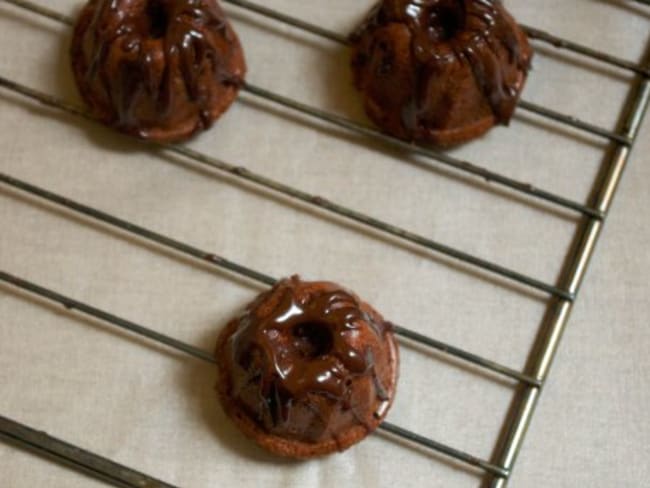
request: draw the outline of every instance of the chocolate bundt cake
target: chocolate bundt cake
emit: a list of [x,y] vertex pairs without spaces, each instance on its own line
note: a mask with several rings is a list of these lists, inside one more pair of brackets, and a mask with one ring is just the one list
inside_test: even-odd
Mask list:
[[353,47],[352,68],[356,87],[361,91],[367,115],[383,130],[401,139],[430,143],[441,146],[458,144],[480,136],[496,124],[507,124],[512,116],[530,66],[532,54],[527,38],[499,0],[384,0],[371,11],[363,24],[351,37]]
[[198,131],[209,127],[232,103],[242,83],[246,68],[241,45],[216,0],[90,0],[83,9],[76,24],[71,49],[71,59],[74,76],[82,97],[88,105],[93,115],[106,124],[128,134],[161,142],[171,142],[186,139]]
[[398,350],[391,327],[375,310],[352,293],[333,283],[325,282],[303,282],[297,276],[281,281],[250,304],[241,316],[231,321],[220,335],[216,349],[216,359],[219,369],[217,388],[224,409],[242,431],[264,448],[278,455],[296,458],[308,458],[343,450],[363,439],[379,425],[391,406],[398,374]]

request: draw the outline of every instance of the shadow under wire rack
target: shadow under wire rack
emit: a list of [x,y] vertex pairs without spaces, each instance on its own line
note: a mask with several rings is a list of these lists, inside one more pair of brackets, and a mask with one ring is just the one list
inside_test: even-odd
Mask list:
[[[605,139],[610,143],[601,178],[595,183],[592,201],[587,204],[547,191],[435,150],[414,145],[388,136],[371,127],[280,95],[248,82],[242,87],[243,91],[311,118],[317,119],[380,142],[389,147],[424,157],[434,164],[440,164],[551,205],[578,213],[584,219],[575,236],[575,245],[558,284],[547,283],[315,195],[181,145],[146,144],[289,197],[377,231],[545,293],[549,296],[547,318],[533,350],[529,364],[525,371],[519,371],[398,325],[394,328],[400,339],[415,342],[516,381],[519,386],[514,406],[502,429],[502,439],[492,460],[485,460],[385,421],[379,428],[387,433],[459,461],[483,472],[486,486],[504,488],[509,479],[583,279],[637,136],[650,100],[650,55],[641,64],[620,58],[524,25],[524,29],[532,40],[634,73],[636,77],[621,116],[618,130],[612,131],[521,99],[517,108]],[[119,487],[168,486],[172,485],[55,438],[6,417],[0,416],[0,439],[19,447],[56,460],[84,473]],[[274,284],[276,279],[244,265],[67,198],[0,172],[0,183],[155,244],[266,285]],[[163,344],[209,363],[215,362],[211,353],[1,270],[0,281],[89,316]],[[223,0],[230,4],[343,45],[348,43],[347,37],[248,0]],[[31,89],[0,74],[0,87],[40,103],[92,121],[92,117],[82,108],[54,96]],[[22,0],[3,0],[9,4],[67,25],[73,25],[72,18],[42,5]],[[650,5],[650,0],[629,0],[630,3]]]

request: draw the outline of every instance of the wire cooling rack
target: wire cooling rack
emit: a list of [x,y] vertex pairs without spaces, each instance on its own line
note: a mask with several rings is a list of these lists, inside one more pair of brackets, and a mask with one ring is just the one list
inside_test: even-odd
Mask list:
[[[375,230],[545,293],[549,296],[547,319],[533,349],[526,371],[519,371],[396,324],[396,332],[402,340],[415,342],[516,381],[520,384],[515,405],[503,427],[503,435],[493,459],[485,460],[388,422],[381,424],[380,429],[392,435],[452,458],[484,472],[487,487],[504,488],[510,476],[574,303],[650,100],[650,65],[647,60],[639,64],[592,49],[529,26],[522,26],[533,40],[629,71],[637,75],[621,117],[618,130],[613,131],[523,100],[519,102],[518,108],[602,138],[610,142],[602,178],[594,185],[592,201],[587,204],[547,191],[432,149],[416,146],[393,138],[352,120],[301,103],[248,83],[243,86],[244,91],[309,117],[318,119],[383,143],[388,146],[427,158],[432,164],[441,164],[548,204],[576,212],[584,218],[575,238],[576,244],[557,284],[548,283],[383,221],[238,166],[231,165],[185,146],[150,144],[198,163],[308,204]],[[8,418],[0,416],[0,438],[13,445],[53,458],[78,470],[119,487],[174,486],[50,436]],[[158,245],[264,284],[273,285],[276,279],[249,267],[130,222],[0,172],[0,183]],[[163,344],[209,363],[215,362],[211,353],[0,270],[0,280],[45,299]],[[243,0],[223,0],[228,3],[341,44],[347,44],[347,37],[263,6]],[[83,109],[49,94],[39,92],[0,75],[0,86],[30,99],[92,121],[92,117]],[[74,19],[41,5],[21,0],[3,0],[29,12],[69,25]],[[630,0],[639,4],[650,5],[650,0]]]

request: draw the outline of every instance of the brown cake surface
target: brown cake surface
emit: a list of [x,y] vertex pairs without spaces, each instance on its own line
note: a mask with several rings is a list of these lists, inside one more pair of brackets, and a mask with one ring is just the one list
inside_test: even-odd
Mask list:
[[386,132],[402,139],[446,146],[465,142],[483,134],[496,124],[507,124],[512,116],[529,68],[532,54],[527,38],[499,0],[384,0],[371,11],[368,17],[351,38],[353,45],[352,66],[355,84],[361,92],[368,116]]
[[208,128],[232,103],[242,83],[246,68],[241,45],[216,0],[90,0],[82,10],[75,27],[71,48],[71,59],[74,76],[80,92],[93,114],[103,122],[123,132],[142,138],[165,142],[182,141],[200,130]]
[[240,316],[229,323],[219,337],[216,349],[219,377],[217,388],[224,409],[242,431],[264,448],[278,455],[296,458],[307,458],[344,450],[365,437],[379,425],[391,407],[398,375],[398,351],[391,327],[375,310],[352,293],[331,282],[304,282],[295,276],[281,281],[250,304]]

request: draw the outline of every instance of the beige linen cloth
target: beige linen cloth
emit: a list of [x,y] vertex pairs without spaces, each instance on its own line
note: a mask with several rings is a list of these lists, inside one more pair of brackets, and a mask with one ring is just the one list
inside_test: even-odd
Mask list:
[[[113,132],[28,101],[3,89],[0,93],[0,165],[1,171],[277,277],[298,273],[306,278],[335,280],[349,286],[395,322],[515,368],[522,368],[543,316],[547,297],[380,235],[259,188],[180,159],[153,152]],[[481,477],[465,467],[376,434],[343,454],[303,463],[276,461],[245,440],[222,414],[213,392],[215,370],[203,363],[1,285],[0,290],[0,413],[182,487],[251,486],[289,487],[372,486],[478,487]],[[512,478],[512,487],[644,487],[650,478],[649,302],[647,295],[649,224],[650,138],[645,124]],[[213,129],[190,143],[191,147],[554,284],[579,220],[574,213],[535,203],[487,183],[384,147],[244,95]],[[0,186],[0,268],[202,348],[211,349],[220,328],[264,287],[174,255]],[[513,394],[513,384],[433,353],[402,346],[401,377],[397,398],[388,420],[484,458],[490,457]],[[313,105],[364,121],[363,114],[351,85],[345,48],[226,4],[247,53],[250,82]],[[579,201],[586,201],[603,158],[604,141],[519,111],[509,128],[498,128],[481,140],[453,151],[454,155]],[[580,0],[509,0],[506,5],[523,22],[632,60],[640,60],[648,38],[650,9],[630,1]],[[523,98],[609,128],[614,128],[631,75],[536,43],[538,54]],[[0,2],[0,75],[78,104],[68,65],[69,28]],[[87,487],[100,483],[0,443],[0,487]],[[263,4],[341,33],[349,32],[372,4],[369,0],[272,1]],[[65,14],[77,13],[78,0],[41,1]]]

